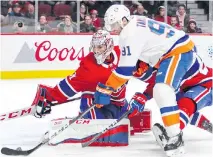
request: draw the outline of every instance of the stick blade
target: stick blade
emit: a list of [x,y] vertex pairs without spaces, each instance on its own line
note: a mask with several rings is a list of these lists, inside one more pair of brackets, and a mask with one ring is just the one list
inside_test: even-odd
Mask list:
[[18,150],[12,149],[5,147],[4,146],[1,150],[1,153],[5,155],[10,155],[17,156],[21,155],[25,156],[29,155],[29,152],[27,151]]

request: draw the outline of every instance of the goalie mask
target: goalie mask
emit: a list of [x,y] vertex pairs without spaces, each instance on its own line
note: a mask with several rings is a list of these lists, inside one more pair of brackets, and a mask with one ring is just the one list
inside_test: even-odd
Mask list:
[[97,62],[97,64],[102,64],[110,54],[112,51],[114,47],[113,39],[110,34],[110,33],[104,30],[98,30],[97,32],[93,34],[92,40],[90,45],[90,49],[94,54],[94,56]]

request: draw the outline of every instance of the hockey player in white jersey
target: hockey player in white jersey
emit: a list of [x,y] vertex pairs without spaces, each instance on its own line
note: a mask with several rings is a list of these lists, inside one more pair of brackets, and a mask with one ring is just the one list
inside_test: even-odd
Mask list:
[[[145,65],[142,72],[147,70],[148,65],[158,69],[155,82],[156,83],[153,89],[153,97],[156,101],[158,106],[159,106],[163,122],[168,135],[169,139],[164,147],[164,151],[166,152],[167,156],[171,156],[181,154],[184,152],[183,145],[182,133],[180,129],[180,112],[177,105],[175,93],[179,91],[180,84],[184,77],[196,60],[197,61],[195,53],[196,49],[194,44],[191,40],[189,36],[185,34],[185,32],[177,30],[166,24],[141,16],[130,16],[130,10],[123,5],[113,5],[105,12],[105,28],[108,30],[119,34],[119,45],[122,51],[122,55],[117,68],[112,73],[104,85],[97,86],[95,94],[95,103],[108,105],[106,103],[110,97],[112,91],[120,87],[130,79],[133,71],[138,60],[147,63],[147,68]],[[203,73],[207,73],[206,69],[201,66],[199,70]],[[142,110],[140,106],[132,106],[133,109]]]

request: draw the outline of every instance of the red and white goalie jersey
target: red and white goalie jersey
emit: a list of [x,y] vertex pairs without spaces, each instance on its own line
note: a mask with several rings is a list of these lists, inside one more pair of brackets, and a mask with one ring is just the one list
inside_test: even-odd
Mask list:
[[[96,60],[93,53],[91,52],[80,62],[80,66],[79,67],[73,75],[67,77],[61,81],[60,80],[59,84],[54,88],[59,91],[60,97],[64,100],[65,100],[73,96],[79,92],[82,92],[82,96],[85,97],[91,97],[95,91],[96,87],[99,82],[105,84],[105,83],[112,72],[117,66],[119,61],[120,51],[119,47],[115,46],[110,56],[110,59],[106,60],[103,64],[99,65],[96,62]],[[124,86],[119,89],[116,92],[112,93],[111,99],[112,103],[119,106],[123,106],[125,97],[126,86]]]

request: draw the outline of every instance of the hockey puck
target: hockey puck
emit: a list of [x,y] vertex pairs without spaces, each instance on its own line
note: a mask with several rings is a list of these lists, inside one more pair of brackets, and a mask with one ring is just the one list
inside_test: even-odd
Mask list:
[[22,149],[23,148],[19,147],[15,150],[20,151],[22,151]]

